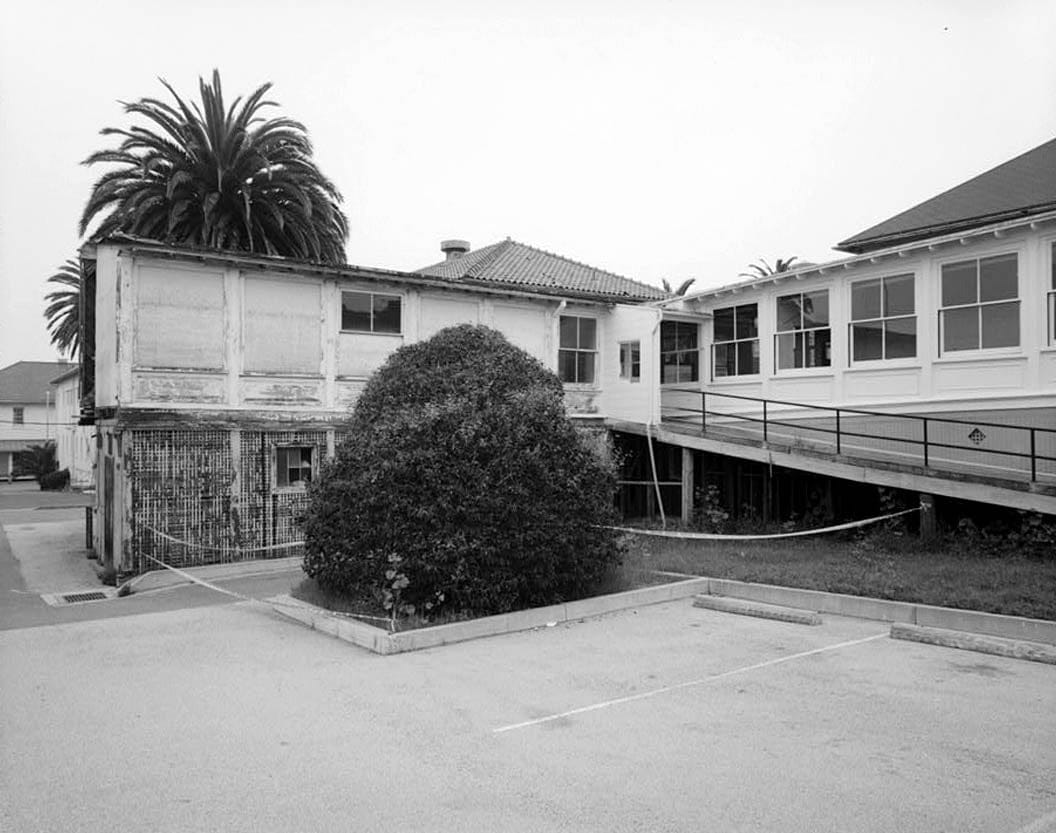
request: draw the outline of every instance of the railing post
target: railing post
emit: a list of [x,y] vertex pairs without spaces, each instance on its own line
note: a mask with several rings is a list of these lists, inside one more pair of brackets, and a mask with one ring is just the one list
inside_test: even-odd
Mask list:
[[764,398],[762,405],[763,405],[763,435],[764,443],[768,441],[768,423],[767,402]]
[[702,400],[702,433],[706,431],[706,391],[702,390],[701,394]]
[[839,409],[835,409],[836,413],[836,453],[838,456],[841,452],[841,415]]
[[1036,434],[1035,430],[1032,426],[1030,429],[1030,456],[1031,478],[1031,482],[1036,482],[1037,478],[1036,465]]
[[923,434],[923,462],[925,467],[929,467],[928,429],[928,418],[922,418]]

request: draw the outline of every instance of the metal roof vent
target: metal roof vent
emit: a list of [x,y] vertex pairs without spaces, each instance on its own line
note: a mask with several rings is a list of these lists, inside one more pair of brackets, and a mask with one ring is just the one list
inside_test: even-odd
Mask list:
[[446,256],[446,260],[451,260],[460,257],[470,251],[470,244],[468,241],[459,239],[449,239],[442,241],[440,246],[441,250]]

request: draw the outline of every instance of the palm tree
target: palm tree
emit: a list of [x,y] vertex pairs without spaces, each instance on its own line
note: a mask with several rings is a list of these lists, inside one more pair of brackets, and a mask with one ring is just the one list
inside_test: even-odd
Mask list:
[[44,314],[52,343],[62,352],[74,357],[80,353],[80,324],[79,303],[81,280],[81,267],[78,260],[68,259],[47,281],[57,287],[45,296],[47,304]]
[[691,285],[696,281],[693,277],[685,280],[679,285],[677,289],[672,289],[672,286],[667,279],[661,279],[664,291],[675,296],[681,296],[685,295]]
[[225,108],[219,73],[214,70],[211,85],[199,78],[201,103],[187,104],[164,79],[159,79],[175,101],[174,105],[149,97],[124,105],[125,112],[148,120],[150,127],[104,128],[101,135],[124,137],[118,147],[93,153],[82,164],[112,163],[120,166],[102,175],[94,185],[80,222],[81,235],[95,219],[102,218],[96,236],[119,232],[176,243],[294,257],[329,263],[344,263],[348,225],[340,209],[341,195],[315,164],[305,126],[289,118],[264,119],[260,111],[277,104],[264,98],[272,84],[261,85],[243,102],[241,97]]
[[753,278],[763,278],[772,275],[790,271],[798,257],[794,256],[786,259],[777,258],[773,267],[764,259],[760,259],[761,265],[757,264],[750,264],[748,268],[753,271],[739,273],[739,277]]

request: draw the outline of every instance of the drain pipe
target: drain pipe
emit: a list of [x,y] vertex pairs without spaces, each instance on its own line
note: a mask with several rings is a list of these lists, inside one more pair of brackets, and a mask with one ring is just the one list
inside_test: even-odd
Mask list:
[[[663,529],[666,529],[666,515],[664,510],[663,501],[658,479],[652,436],[655,411],[655,397],[651,404],[649,418],[647,425],[647,441],[651,467],[652,478]],[[656,321],[651,333],[651,344],[657,344],[657,333],[660,327],[662,316],[662,310],[657,308]],[[660,382],[659,377],[654,390],[659,391]],[[654,361],[654,372],[659,364]]]

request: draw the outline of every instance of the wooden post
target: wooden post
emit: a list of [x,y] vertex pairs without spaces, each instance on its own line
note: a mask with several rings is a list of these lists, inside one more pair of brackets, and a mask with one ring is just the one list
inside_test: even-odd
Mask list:
[[925,541],[929,541],[934,540],[937,534],[937,529],[935,507],[935,500],[933,495],[920,493],[919,497],[920,513],[920,538]]
[[688,524],[692,521],[694,510],[695,459],[695,452],[688,448],[682,448],[681,485],[681,519],[684,524]]
[[772,517],[772,485],[771,466],[767,464],[763,470],[762,483],[763,483],[762,492],[762,519],[764,524],[769,523]]

